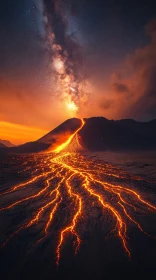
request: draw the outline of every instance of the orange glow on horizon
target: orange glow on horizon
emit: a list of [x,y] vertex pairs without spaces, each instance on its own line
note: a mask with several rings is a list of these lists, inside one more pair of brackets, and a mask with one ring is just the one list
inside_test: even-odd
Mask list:
[[48,132],[46,130],[34,127],[31,127],[14,123],[2,121],[0,121],[0,139],[4,140],[8,140],[14,144],[17,145],[25,143],[25,142],[34,141],[38,139]]

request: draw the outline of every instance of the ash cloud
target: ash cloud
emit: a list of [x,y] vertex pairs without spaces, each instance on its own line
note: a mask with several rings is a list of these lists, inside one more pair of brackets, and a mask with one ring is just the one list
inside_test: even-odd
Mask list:
[[149,22],[145,28],[146,34],[150,39],[150,43],[142,48],[136,49],[133,55],[129,56],[124,65],[113,77],[112,87],[113,89],[112,95],[116,103],[117,116],[118,114],[121,117],[132,117],[138,119],[144,120],[148,120],[156,117],[156,19],[154,19]]
[[118,83],[113,83],[113,85],[112,85],[114,90],[116,91],[114,92],[121,93],[125,93],[129,92],[129,88],[128,87],[126,84]]
[[103,100],[102,100],[99,102],[99,106],[101,109],[108,110],[111,108],[112,108],[113,104],[114,104],[114,100],[110,99],[105,99]]

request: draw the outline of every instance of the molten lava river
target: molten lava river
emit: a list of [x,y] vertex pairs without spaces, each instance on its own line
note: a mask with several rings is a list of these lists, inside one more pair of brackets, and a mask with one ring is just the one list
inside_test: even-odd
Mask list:
[[[73,259],[79,260],[80,256],[84,260],[89,258],[89,264],[94,265],[99,269],[96,259],[101,263],[106,261],[106,259],[123,259],[129,261],[134,258],[142,259],[142,254],[145,254],[144,244],[152,249],[155,238],[155,219],[156,209],[152,193],[155,185],[155,181],[130,174],[116,166],[111,165],[107,161],[101,160],[96,156],[82,148],[80,142],[80,138],[78,134],[80,127],[70,138],[67,142],[51,152],[31,155],[10,156],[6,159],[3,159],[2,165],[0,201],[1,231],[1,239],[0,249],[6,268],[10,261],[11,268],[16,274],[15,263],[18,263],[18,269],[23,270],[30,257],[31,261],[31,270],[33,265],[33,256],[36,252],[36,258],[42,255],[41,259],[45,258],[44,279],[54,279],[46,276],[47,267],[52,262],[57,271],[63,262],[67,262],[66,257],[72,266]],[[46,259],[47,254],[51,256],[50,260]],[[35,269],[41,272],[41,266]],[[39,264],[43,263],[40,259]],[[24,277],[20,279],[29,279]],[[68,270],[72,269],[68,266]]]

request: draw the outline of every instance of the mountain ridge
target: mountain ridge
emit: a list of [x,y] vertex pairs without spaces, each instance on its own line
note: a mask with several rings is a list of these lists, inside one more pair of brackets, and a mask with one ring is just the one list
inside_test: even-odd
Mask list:
[[5,140],[0,139],[0,143],[4,145],[6,147],[14,147],[15,145],[10,142],[11,141]]
[[[79,133],[80,139],[81,137],[81,142],[86,149],[92,151],[117,150],[133,150],[156,149],[156,119],[146,122],[137,121],[132,119],[110,120],[102,116],[98,117],[84,118],[85,124]],[[81,124],[81,120],[77,118],[73,118],[67,120],[42,137],[35,141],[26,143],[17,147],[7,148],[8,152],[15,153],[33,153],[45,151],[51,149],[67,140],[69,136],[73,133],[79,128]]]

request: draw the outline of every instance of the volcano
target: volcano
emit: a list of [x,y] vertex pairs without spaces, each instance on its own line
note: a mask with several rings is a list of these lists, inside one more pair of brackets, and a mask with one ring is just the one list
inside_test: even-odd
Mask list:
[[[49,149],[51,149],[51,150],[58,145],[59,145],[67,140],[69,136],[75,132],[81,125],[81,120],[77,118],[73,118],[67,120],[51,131],[39,139],[35,141],[31,142],[28,142],[17,147],[14,147],[7,149],[7,153],[35,153],[45,151]],[[4,152],[4,149],[2,149],[0,150]],[[6,153],[6,148],[5,151]]]
[[[138,122],[134,120],[130,119],[114,120],[109,120],[103,117],[91,117],[93,118],[84,119],[84,123],[83,127],[79,130],[78,134],[81,140],[81,143],[84,148],[91,151],[119,150],[135,150],[156,149],[156,119],[148,122]],[[73,118],[67,120],[51,131],[36,141],[26,143],[17,147],[12,147],[4,151],[6,152],[17,153],[31,153],[40,152],[48,150],[54,150],[56,146],[60,145],[66,141],[69,137],[81,127],[81,120],[77,118]]]
[[[106,272],[107,279],[114,279],[117,273],[121,277],[121,272],[125,278],[125,273],[133,275],[136,269],[148,268],[136,278],[141,279],[145,272],[149,272],[149,268],[144,265],[149,261],[153,268],[155,268],[156,248],[155,238],[156,234],[155,222],[156,216],[155,196],[156,184],[156,177],[152,169],[154,162],[144,164],[144,156],[142,160],[142,167],[138,167],[133,159],[130,164],[135,167],[133,172],[127,173],[125,165],[131,152],[124,157],[124,164],[118,161],[117,165],[110,163],[110,153],[92,153],[92,151],[114,149],[145,149],[150,147],[154,148],[155,126],[155,121],[147,123],[139,123],[132,120],[110,121],[104,118],[91,118],[89,119],[72,119],[68,120],[38,140],[15,148],[7,148],[3,150],[22,152],[47,151],[43,153],[30,154],[6,155],[0,162],[1,171],[0,212],[2,233],[0,239],[0,249],[2,269],[1,275],[3,279],[57,279],[83,279],[95,279],[102,280]],[[115,272],[115,276],[109,272]]]

